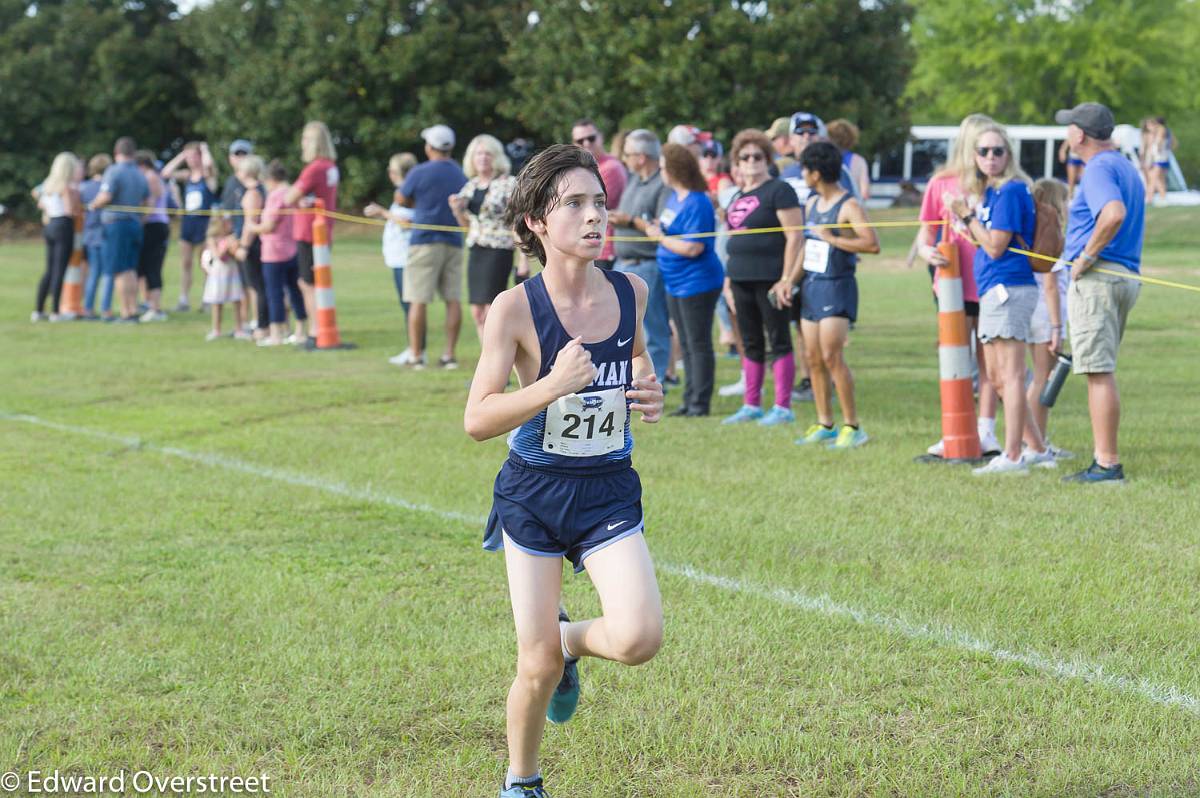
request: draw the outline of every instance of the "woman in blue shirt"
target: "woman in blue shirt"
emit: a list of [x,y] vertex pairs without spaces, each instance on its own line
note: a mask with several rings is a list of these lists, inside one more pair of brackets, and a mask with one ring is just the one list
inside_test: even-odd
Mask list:
[[[658,221],[647,228],[648,235],[659,240],[657,262],[668,298],[668,309],[683,348],[686,376],[683,404],[670,415],[696,417],[709,415],[715,368],[715,358],[712,345],[712,330],[715,307],[724,279],[724,272],[714,249],[716,221],[714,208],[707,194],[707,183],[693,154],[684,145],[668,144],[661,149],[660,168],[663,181],[671,190]],[[686,238],[690,234],[710,234],[701,238]]]
[[[1037,305],[1038,287],[1028,257],[1012,250],[1031,248],[1036,227],[1036,213],[1028,179],[1014,159],[1010,140],[1002,126],[992,125],[982,128],[974,141],[976,176],[963,182],[968,194],[983,197],[973,210],[962,196],[945,196],[944,203],[966,228],[966,233],[980,244],[975,256],[974,268],[980,299],[978,338],[983,342],[987,371],[1004,404],[1005,426],[1004,450],[983,467],[974,470],[977,475],[1000,473],[1026,473],[1030,466],[1053,468],[1057,465],[1033,419],[1025,393],[1025,348],[1032,340],[1031,321]],[[1029,448],[1022,453],[1022,439]]]

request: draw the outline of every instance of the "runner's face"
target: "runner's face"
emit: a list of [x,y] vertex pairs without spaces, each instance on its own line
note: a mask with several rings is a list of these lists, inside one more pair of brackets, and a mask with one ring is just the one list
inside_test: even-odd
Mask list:
[[1004,139],[1001,135],[993,131],[987,131],[976,140],[976,165],[985,176],[993,177],[1001,174],[1007,166],[1009,155]]
[[544,245],[547,251],[556,250],[566,256],[590,260],[598,257],[603,249],[607,222],[604,188],[591,172],[582,168],[574,168],[562,178],[559,185],[560,198],[545,220]]
[[820,173],[803,167],[802,166],[801,171],[802,178],[806,186],[811,189],[816,189],[820,181]]

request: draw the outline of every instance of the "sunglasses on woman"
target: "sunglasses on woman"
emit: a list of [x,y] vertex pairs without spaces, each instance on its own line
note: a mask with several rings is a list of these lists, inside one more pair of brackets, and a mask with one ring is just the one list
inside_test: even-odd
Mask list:
[[988,157],[989,154],[995,157],[1001,157],[1005,155],[1007,149],[1003,146],[998,146],[990,147],[982,146],[976,148],[976,153],[981,157]]
[[745,153],[739,156],[738,160],[741,162],[754,161],[762,161],[766,158],[760,153],[755,153]]

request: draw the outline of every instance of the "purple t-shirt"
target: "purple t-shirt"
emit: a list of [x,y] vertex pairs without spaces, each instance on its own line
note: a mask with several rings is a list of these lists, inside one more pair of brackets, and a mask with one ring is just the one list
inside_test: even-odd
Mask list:
[[1116,235],[1100,253],[1099,258],[1120,264],[1139,274],[1144,230],[1144,210],[1145,192],[1138,172],[1128,160],[1114,149],[1098,153],[1087,162],[1076,197],[1069,210],[1064,259],[1074,260],[1080,255],[1095,229],[1096,219],[1105,205],[1114,200],[1123,202],[1126,213],[1125,218]]

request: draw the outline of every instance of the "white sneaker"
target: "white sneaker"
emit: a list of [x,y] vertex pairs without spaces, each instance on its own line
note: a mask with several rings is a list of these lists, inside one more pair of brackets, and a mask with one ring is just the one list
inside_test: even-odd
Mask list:
[[272,347],[281,346],[283,342],[279,339],[268,336],[260,339],[255,343],[260,347]]
[[49,317],[46,314],[35,311],[32,311],[30,318],[30,322],[35,323],[48,320]]
[[150,310],[145,311],[139,320],[144,323],[153,322],[162,322],[167,320],[167,316],[165,312],[161,311]]
[[414,362],[414,358],[410,349],[406,349],[388,359],[388,362],[393,365],[400,366],[404,366]]
[[1047,440],[1046,445],[1047,450],[1053,455],[1056,460],[1070,460],[1076,457],[1075,453],[1065,449],[1055,446],[1048,441]]
[[1027,448],[1021,453],[1020,462],[1030,468],[1057,469],[1057,462],[1053,454],[1048,448],[1041,452],[1036,452],[1031,449]]
[[993,431],[980,431],[980,436],[981,451],[985,455],[1002,451],[1002,447]]
[[927,454],[937,457],[944,457],[944,440],[940,440],[927,448]]
[[217,340],[221,337],[220,333],[214,330],[210,330],[210,332],[206,334],[205,341],[210,342]]
[[972,469],[972,473],[976,476],[983,476],[997,474],[1026,475],[1030,472],[1022,457],[1011,461],[1003,452],[981,467]]
[[742,396],[745,394],[745,382],[743,376],[738,382],[719,388],[718,392],[719,396],[725,397]]

